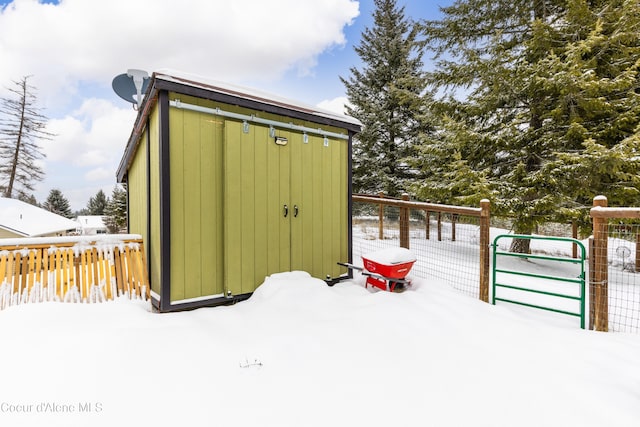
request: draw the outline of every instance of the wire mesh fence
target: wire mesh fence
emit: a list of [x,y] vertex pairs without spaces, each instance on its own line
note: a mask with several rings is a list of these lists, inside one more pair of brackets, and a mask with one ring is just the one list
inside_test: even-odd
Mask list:
[[590,305],[591,325],[598,330],[621,332],[640,332],[640,226],[637,219],[640,214],[640,209],[635,210],[600,207],[592,210],[594,231],[590,249],[591,260],[590,265]]
[[[488,217],[484,227],[482,215],[457,213],[446,209],[439,211],[434,205],[417,203],[401,205],[385,205],[382,201],[354,195],[353,210],[353,263],[361,262],[362,255],[385,248],[402,246],[411,248],[417,259],[411,271],[413,275],[447,284],[466,295],[488,301],[488,295],[483,294],[483,279],[488,283],[489,267]],[[593,208],[591,214],[593,223],[592,237],[588,239],[579,239],[576,224],[543,223],[535,232],[538,236],[570,237],[579,240],[589,248],[587,256],[589,328],[602,331],[631,332],[640,333],[640,208]],[[576,243],[560,248],[548,245],[542,248],[532,247],[531,252],[541,251],[549,256],[566,255],[576,258]],[[508,218],[491,218],[491,234],[511,233]],[[485,229],[488,236],[482,236]],[[394,204],[394,200],[384,199]]]
[[411,270],[412,274],[423,278],[437,280],[448,284],[458,291],[478,299],[480,293],[480,216],[413,208],[407,209],[407,218],[402,220],[402,209],[397,206],[374,205],[366,202],[353,202],[353,251],[354,261],[358,262],[361,256],[388,247],[408,246],[418,259]]

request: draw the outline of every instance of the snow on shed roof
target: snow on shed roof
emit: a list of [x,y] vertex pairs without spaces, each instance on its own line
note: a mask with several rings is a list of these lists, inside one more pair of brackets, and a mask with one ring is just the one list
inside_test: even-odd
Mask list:
[[127,173],[138,146],[140,135],[145,128],[151,105],[156,102],[158,92],[162,90],[179,91],[185,88],[191,88],[200,93],[193,96],[201,96],[205,93],[240,101],[237,105],[252,108],[259,106],[266,108],[265,111],[346,129],[355,134],[361,131],[362,123],[355,118],[268,93],[254,89],[222,82],[212,79],[176,70],[162,69],[153,73],[128,141],[119,166],[116,172],[117,182],[125,182]]
[[33,237],[62,232],[69,230],[75,230],[78,226],[77,222],[25,202],[15,199],[0,197],[0,228],[7,230],[13,233],[27,237]]
[[153,73],[156,79],[174,82],[186,85],[228,94],[242,98],[254,100],[265,104],[269,104],[328,118],[357,126],[362,126],[361,122],[355,118],[346,115],[323,109],[307,104],[255,89],[233,84],[223,82],[213,79],[176,70],[163,69]]

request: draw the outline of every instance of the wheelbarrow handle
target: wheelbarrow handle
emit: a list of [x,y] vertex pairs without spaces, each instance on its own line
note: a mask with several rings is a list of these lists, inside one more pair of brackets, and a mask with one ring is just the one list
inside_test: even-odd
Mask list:
[[365,269],[362,267],[356,266],[352,264],[348,263],[346,263],[338,262],[337,264],[348,268],[354,270],[362,271]]

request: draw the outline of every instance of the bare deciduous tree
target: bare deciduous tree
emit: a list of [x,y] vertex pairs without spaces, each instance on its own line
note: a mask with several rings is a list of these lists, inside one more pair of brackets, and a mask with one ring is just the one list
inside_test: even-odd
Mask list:
[[54,135],[45,130],[47,118],[39,112],[36,103],[35,88],[27,83],[30,76],[24,76],[21,80],[13,82],[15,87],[7,89],[11,92],[11,97],[0,98],[0,191],[5,197],[22,196],[28,196],[28,192],[34,190],[34,182],[43,180],[44,172],[37,161],[45,157],[39,144],[39,140],[51,140]]

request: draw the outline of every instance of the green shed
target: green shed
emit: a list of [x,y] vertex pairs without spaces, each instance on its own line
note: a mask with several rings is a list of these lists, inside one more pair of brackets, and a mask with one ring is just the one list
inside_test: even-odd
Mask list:
[[117,179],[128,186],[128,232],[143,235],[154,307],[163,312],[229,303],[248,298],[267,276],[276,272],[302,270],[320,278],[350,274],[336,262],[351,261],[351,139],[360,129],[360,123],[355,119],[252,90],[183,74],[155,72],[151,77],[133,129],[117,172]]

